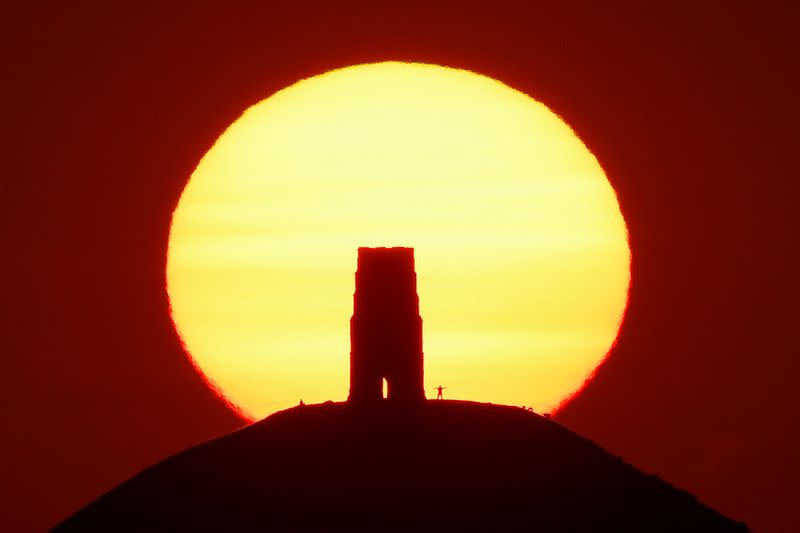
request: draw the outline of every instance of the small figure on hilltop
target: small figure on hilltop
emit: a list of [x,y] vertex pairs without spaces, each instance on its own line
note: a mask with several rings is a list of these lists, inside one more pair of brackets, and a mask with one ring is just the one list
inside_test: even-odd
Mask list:
[[437,400],[442,400],[443,398],[443,390],[447,388],[448,387],[442,387],[440,384],[439,386],[434,389],[437,390]]

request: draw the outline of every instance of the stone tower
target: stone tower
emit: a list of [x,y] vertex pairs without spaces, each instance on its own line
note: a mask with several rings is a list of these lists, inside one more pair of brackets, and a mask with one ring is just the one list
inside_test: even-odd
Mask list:
[[409,402],[424,400],[422,334],[422,321],[419,311],[413,248],[362,248],[358,248],[358,265],[355,277],[354,312],[351,321],[350,391],[348,401],[355,403],[375,402],[382,398],[382,379],[387,381],[387,398],[394,401]]

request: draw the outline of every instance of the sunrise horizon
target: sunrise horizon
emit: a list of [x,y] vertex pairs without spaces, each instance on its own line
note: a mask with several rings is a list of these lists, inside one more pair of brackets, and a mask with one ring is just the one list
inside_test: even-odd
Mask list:
[[78,3],[17,2],[3,12],[4,106],[2,311],[4,439],[0,440],[0,532],[299,531],[707,531],[799,532],[800,427],[796,410],[797,342],[797,161],[799,12],[791,4],[737,3],[646,4],[529,2],[168,2],[127,5],[90,0]]

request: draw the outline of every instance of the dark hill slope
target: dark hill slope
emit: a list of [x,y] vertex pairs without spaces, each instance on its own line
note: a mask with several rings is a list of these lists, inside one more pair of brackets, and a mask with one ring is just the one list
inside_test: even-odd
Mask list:
[[55,531],[217,531],[311,529],[338,530],[409,530],[475,530],[520,529],[547,531],[743,531],[747,529],[697,502],[694,497],[640,472],[586,440],[547,419],[518,408],[456,401],[430,401],[413,408],[401,409],[386,402],[367,410],[334,403],[291,408],[229,435],[178,454],[146,470],[106,494],[57,527]]

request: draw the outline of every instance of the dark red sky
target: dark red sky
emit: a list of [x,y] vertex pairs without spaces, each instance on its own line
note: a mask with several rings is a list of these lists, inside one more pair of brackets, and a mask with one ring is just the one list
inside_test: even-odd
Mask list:
[[3,83],[2,272],[3,437],[0,444],[0,531],[28,531],[47,527],[142,468],[167,455],[243,424],[207,389],[186,360],[167,314],[164,269],[170,214],[192,169],[219,133],[248,106],[303,77],[348,64],[384,60],[414,60],[468,68],[497,78],[545,102],[572,126],[601,161],[616,189],[629,227],[633,253],[632,297],[617,348],[587,389],[561,412],[558,420],[638,466],[695,493],[704,502],[763,531],[800,530],[795,501],[800,470],[800,431],[795,382],[800,371],[797,259],[798,118],[797,12],[727,4],[671,10],[542,6],[469,8],[466,4],[370,4],[345,8],[298,2],[253,2],[235,7],[82,5],[41,3],[4,13],[2,48]]

